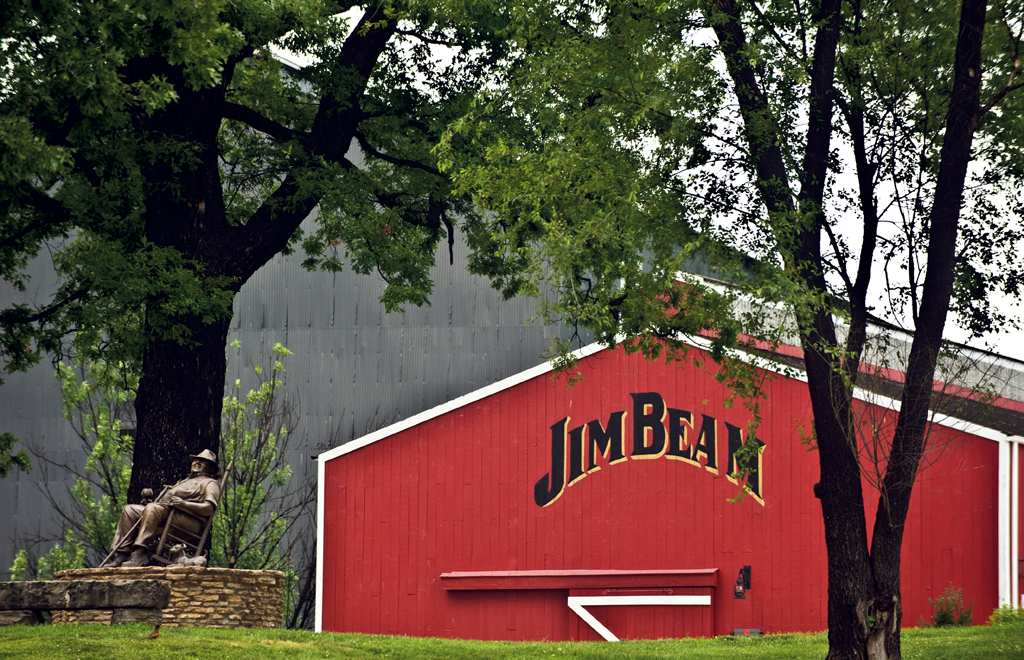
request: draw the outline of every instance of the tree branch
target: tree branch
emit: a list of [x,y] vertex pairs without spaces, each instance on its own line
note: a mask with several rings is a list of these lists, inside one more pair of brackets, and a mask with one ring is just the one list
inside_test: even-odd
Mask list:
[[905,383],[875,521],[871,554],[877,577],[898,585],[899,554],[913,486],[924,449],[925,436],[935,371],[954,283],[955,255],[961,204],[974,136],[980,115],[981,63],[982,45],[986,14],[986,0],[966,0],[962,3],[954,65],[954,76],[929,222],[927,264],[919,317],[916,323],[905,375]]
[[395,33],[400,35],[413,37],[425,43],[430,44],[444,46],[452,48],[462,48],[466,46],[460,43],[431,38],[416,31],[412,30],[395,29]]
[[296,131],[268,118],[253,110],[240,104],[229,102],[224,102],[224,118],[246,124],[252,128],[268,135],[278,141],[285,142],[293,140],[304,141],[307,136],[303,133]]
[[88,289],[84,288],[71,294],[62,300],[32,315],[19,317],[12,314],[10,309],[0,312],[0,321],[4,325],[22,324],[31,323],[46,319],[51,316],[62,308],[83,297],[88,293]]
[[443,177],[442,173],[436,169],[419,162],[411,160],[390,156],[375,149],[367,140],[361,131],[355,130],[355,136],[362,150],[366,153],[386,162],[399,166],[415,168],[422,170],[439,177]]
[[319,203],[320,195],[302,185],[302,181],[307,180],[309,172],[321,169],[324,163],[345,164],[345,154],[351,144],[358,121],[362,119],[361,98],[365,92],[370,75],[396,29],[397,23],[378,14],[379,9],[371,9],[364,14],[343,45],[338,56],[338,68],[351,83],[330,90],[344,89],[347,93],[339,97],[331,90],[322,97],[311,131],[303,139],[310,159],[304,164],[289,171],[276,189],[260,206],[245,224],[231,228],[224,238],[221,266],[222,272],[243,281],[270,257],[284,247],[302,221]]
[[806,62],[806,43],[804,46],[804,56],[801,58],[779,34],[774,25],[771,19],[766,16],[754,0],[749,0],[748,3],[754,12],[761,20],[763,25],[771,35],[773,40],[795,61],[802,63]]
[[[795,209],[789,179],[784,165],[781,150],[775,139],[777,131],[766,96],[761,89],[749,60],[744,54],[746,39],[739,21],[738,11],[732,0],[715,0],[714,9],[719,13],[710,19],[724,55],[729,75],[733,80],[743,120],[743,131],[757,176],[756,184],[770,215],[788,214]],[[771,225],[775,226],[775,220],[770,220]]]
[[23,195],[21,201],[28,204],[44,215],[49,216],[51,220],[44,220],[39,223],[33,223],[15,234],[5,237],[0,243],[0,247],[8,247],[16,241],[29,233],[34,229],[44,227],[48,225],[59,225],[70,221],[70,213],[61,203],[23,181],[20,187]]
[[[1008,94],[1013,92],[1020,88],[1024,87],[1024,82],[1021,83],[1009,84],[997,93],[990,102],[981,107],[979,113],[980,115],[984,115],[1005,98]],[[1011,75],[1011,83],[1013,79]]]
[[20,240],[32,232],[45,230],[49,226],[55,226],[68,221],[70,217],[69,213],[60,203],[34,188],[25,182],[20,185],[27,199],[25,201],[46,216],[50,216],[51,220],[37,218],[17,231],[0,239],[0,249],[12,247]]

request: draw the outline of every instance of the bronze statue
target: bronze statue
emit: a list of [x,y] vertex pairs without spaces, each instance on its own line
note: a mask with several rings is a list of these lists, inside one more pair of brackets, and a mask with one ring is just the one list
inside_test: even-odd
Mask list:
[[[101,567],[144,567],[150,563],[150,552],[159,539],[158,534],[172,507],[182,509],[193,515],[207,519],[216,509],[220,495],[220,483],[214,478],[219,471],[215,453],[207,449],[196,455],[192,455],[191,474],[176,484],[165,488],[155,501],[144,505],[130,504],[124,508],[120,517],[112,548],[112,554]],[[179,517],[186,530],[191,525],[200,526],[199,522],[186,516]],[[198,533],[201,529],[188,529]]]

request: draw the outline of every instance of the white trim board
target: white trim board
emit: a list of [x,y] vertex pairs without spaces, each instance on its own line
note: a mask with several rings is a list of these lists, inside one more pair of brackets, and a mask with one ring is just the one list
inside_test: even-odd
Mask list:
[[[527,381],[538,376],[553,372],[553,368],[550,362],[545,362],[534,367],[425,411],[322,453],[318,455],[318,460],[322,463],[351,452],[434,418],[455,410]],[[571,353],[578,360],[607,349],[599,344],[592,344]]]
[[[959,431],[995,441],[1009,440],[1013,442],[1024,442],[1024,438],[1009,436],[999,431],[948,415],[935,414],[929,419],[930,423],[953,428]],[[746,353],[736,351],[732,356],[757,367],[804,383],[808,382],[806,371],[795,367],[786,368],[781,365],[776,365],[765,358],[755,358]],[[853,391],[855,399],[884,408],[899,411],[901,407],[901,401],[882,395],[864,391],[858,388]],[[710,349],[710,341],[699,339],[691,339],[686,342],[695,347],[706,351]]]
[[317,535],[316,544],[317,549],[316,564],[316,580],[314,622],[314,632],[322,632],[324,557],[324,536],[325,514],[324,500],[325,492],[325,478],[326,468],[325,461],[319,460],[317,464],[317,492],[317,507],[316,511],[317,521],[316,531]]
[[[323,463],[361,448],[402,431],[520,384],[538,376],[553,372],[551,362],[546,362],[464,395],[364,436],[319,454],[317,460]],[[935,415],[930,422],[996,441],[1008,438],[1005,434],[989,428],[946,415]],[[760,368],[803,382],[807,382],[806,374],[803,370],[775,365],[764,359],[755,359],[746,353],[738,352],[735,356]],[[898,411],[901,407],[898,400],[857,389],[853,395],[859,400]],[[600,344],[591,344],[571,353],[575,359],[582,359],[608,349]],[[689,337],[685,342],[701,350],[708,350],[711,342]],[[1024,438],[1012,441],[1023,442]]]
[[592,606],[644,606],[661,605],[684,606],[711,606],[711,595],[650,595],[648,596],[592,596],[568,597],[568,607],[593,629],[607,641],[614,642],[619,640],[609,629],[600,622],[585,608]]

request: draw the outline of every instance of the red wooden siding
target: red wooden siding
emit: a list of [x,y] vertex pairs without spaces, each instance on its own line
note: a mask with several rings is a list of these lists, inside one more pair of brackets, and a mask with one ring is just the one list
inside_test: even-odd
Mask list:
[[[1018,586],[1017,595],[1017,602],[1013,605],[1024,607],[1024,573],[1024,562],[1020,561],[1022,559],[1019,555],[1024,554],[1024,525],[1018,526],[1018,555],[1012,557],[1011,578]],[[1024,520],[1024,488],[1018,488],[1018,518]],[[1024,447],[1020,447],[1018,453],[1018,475],[1024,476]]]
[[[725,407],[726,390],[701,369],[652,363],[620,351],[595,353],[578,364],[586,379],[572,389],[544,374],[328,461],[324,468],[322,630],[488,639],[601,639],[566,606],[569,595],[603,593],[602,585],[562,584],[537,589],[492,588],[452,589],[442,574],[478,571],[654,571],[719,569],[715,586],[674,587],[673,594],[710,594],[712,606],[591,607],[589,611],[621,638],[721,635],[738,628],[758,628],[766,632],[811,631],[826,628],[826,570],[820,507],[811,490],[818,476],[817,455],[799,440],[812,427],[805,383],[779,377],[772,380],[757,437],[765,443],[761,473],[763,504],[752,497],[730,504],[739,489],[727,477],[727,423],[744,430],[751,416],[740,404]],[[904,625],[912,625],[932,612],[927,601],[952,581],[975,603],[975,620],[982,623],[997,603],[996,530],[997,442],[937,427],[933,434],[951,442],[951,450],[923,473],[912,506],[904,543]],[[633,451],[634,393],[658,393],[667,407],[692,412],[691,445],[696,443],[705,415],[716,420],[718,472],[666,455],[648,460],[630,458],[611,465],[598,456],[598,468],[564,489],[548,507],[535,503],[535,484],[552,469],[552,426],[568,416],[567,432],[595,419],[605,426],[613,412],[624,410],[626,455]],[[752,588],[743,600],[733,599],[733,583],[742,565],[752,566]]]

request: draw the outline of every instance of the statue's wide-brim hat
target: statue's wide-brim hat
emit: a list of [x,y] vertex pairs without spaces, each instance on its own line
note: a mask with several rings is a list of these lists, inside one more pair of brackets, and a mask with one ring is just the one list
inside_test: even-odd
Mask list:
[[197,455],[190,455],[189,458],[193,460],[196,459],[201,459],[210,462],[215,468],[214,472],[219,473],[219,466],[217,462],[217,458],[215,453],[208,449],[205,449]]

